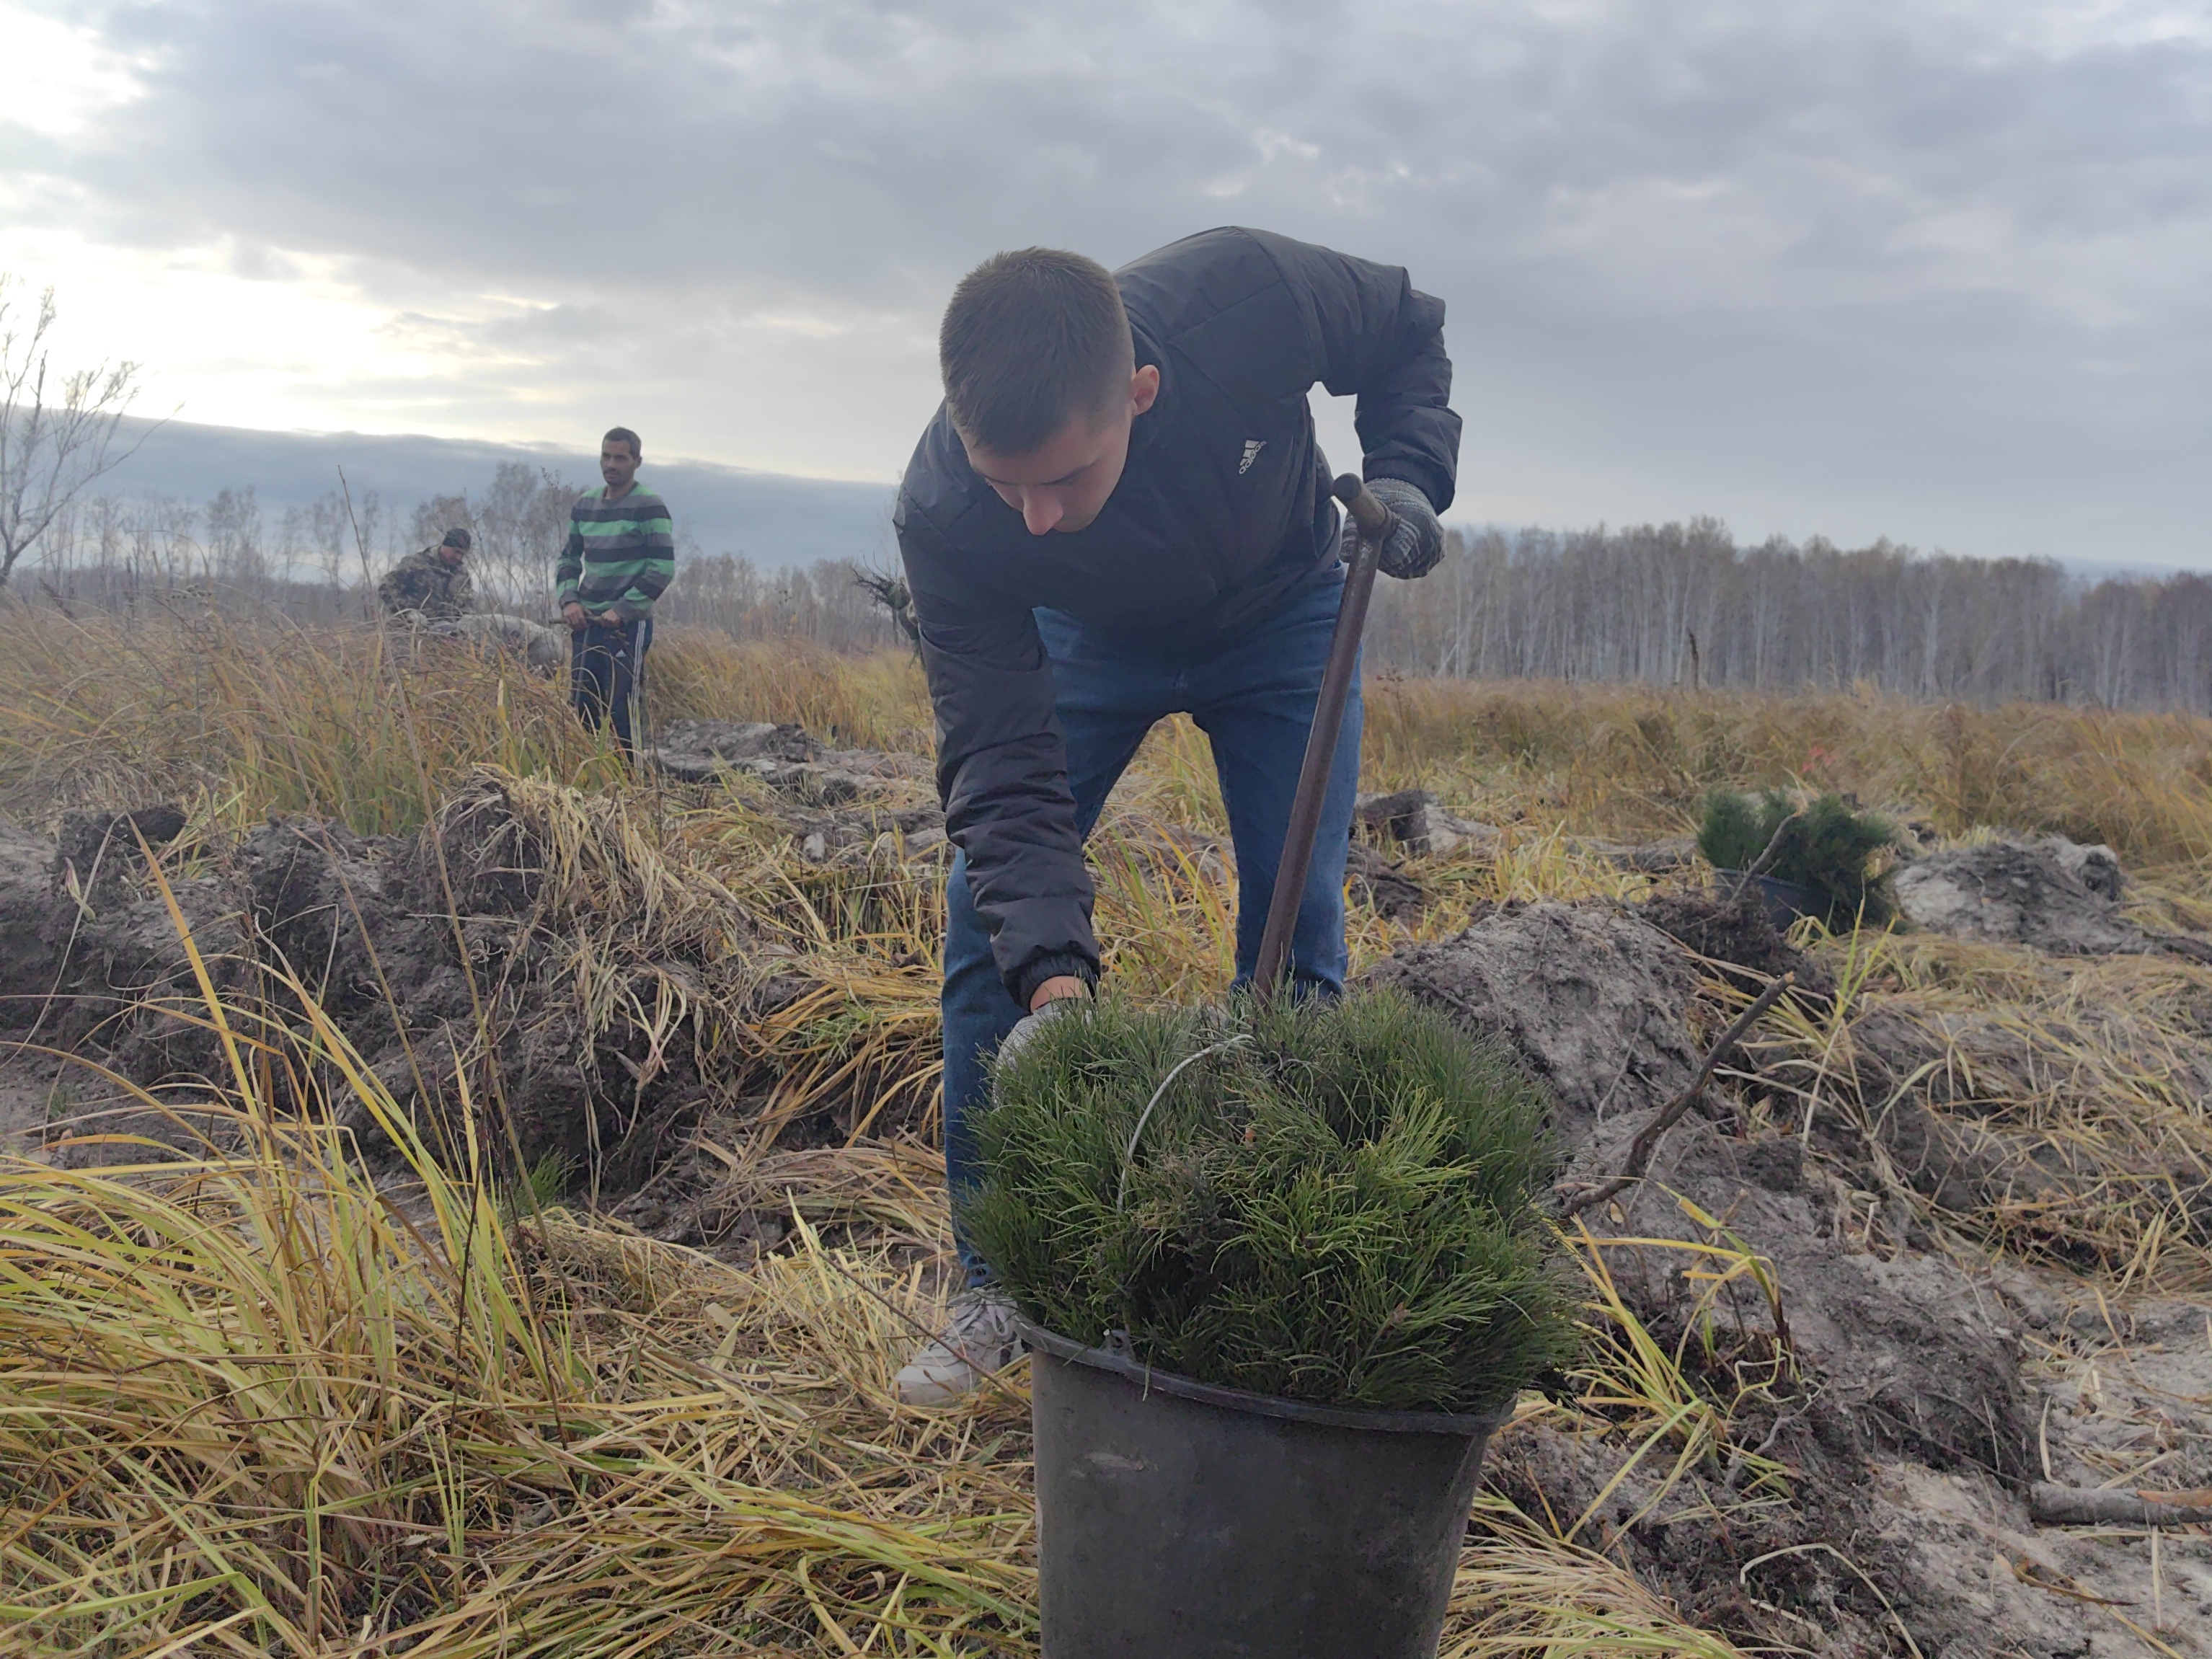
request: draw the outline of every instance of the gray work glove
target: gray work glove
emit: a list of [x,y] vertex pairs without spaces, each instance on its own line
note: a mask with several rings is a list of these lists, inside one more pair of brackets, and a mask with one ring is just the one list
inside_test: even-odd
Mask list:
[[1052,1000],[1019,1020],[1001,1042],[996,1054],[997,1063],[1001,1066],[1011,1065],[1050,1021],[1059,1017],[1070,1003],[1077,999],[1062,997]]
[[1419,487],[1402,480],[1385,477],[1370,482],[1368,490],[1395,514],[1395,522],[1381,547],[1376,566],[1382,574],[1402,580],[1413,580],[1427,574],[1441,559],[1443,550],[1443,531],[1437,513]]

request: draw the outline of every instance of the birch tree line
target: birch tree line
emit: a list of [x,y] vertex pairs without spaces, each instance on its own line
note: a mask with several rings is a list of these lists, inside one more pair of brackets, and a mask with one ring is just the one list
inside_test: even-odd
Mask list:
[[[1888,542],[1844,550],[1821,538],[1739,547],[1716,520],[1613,531],[1450,532],[1445,561],[1419,583],[1380,582],[1365,640],[1369,666],[1424,676],[1614,681],[1765,691],[1864,684],[1918,700],[2035,700],[2212,713],[2212,580],[2193,573],[2087,581],[2051,561],[1926,556]],[[191,597],[228,606],[269,606],[303,622],[362,618],[374,579],[396,558],[463,525],[475,538],[470,565],[484,606],[544,619],[552,615],[553,566],[575,488],[557,477],[510,462],[476,493],[434,496],[398,511],[370,492],[270,511],[250,487],[223,489],[207,502],[94,495],[71,504],[50,529],[12,589],[26,600],[124,610]],[[903,647],[904,635],[860,581],[871,572],[851,559],[783,567],[686,545],[658,612],[665,622],[715,629],[742,639],[804,639],[839,651]]]
[[1409,673],[1480,678],[1538,678],[1622,681],[1767,691],[1864,684],[1920,700],[2039,700],[2212,712],[2212,582],[2197,574],[2084,581],[2051,561],[1923,555],[1887,542],[1845,551],[1822,539],[1739,548],[1717,520],[1685,524],[1577,532],[1453,532],[1445,562],[1419,584],[1381,583],[1367,635],[1368,660]]

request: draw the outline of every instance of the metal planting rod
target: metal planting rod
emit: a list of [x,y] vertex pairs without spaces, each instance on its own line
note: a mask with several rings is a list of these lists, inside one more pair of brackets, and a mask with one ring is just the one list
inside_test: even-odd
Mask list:
[[1332,489],[1358,528],[1277,870],[1268,912],[1253,980],[1263,994],[1273,991],[1283,978],[1339,738],[1382,542],[1395,522],[1394,514],[1352,474],[1337,477]]

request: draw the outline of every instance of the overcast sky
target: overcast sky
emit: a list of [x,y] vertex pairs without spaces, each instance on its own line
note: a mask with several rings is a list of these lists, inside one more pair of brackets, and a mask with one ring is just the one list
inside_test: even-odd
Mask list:
[[[1213,223],[1259,224],[1405,265],[1445,301],[1465,433],[1459,517],[1567,526],[1717,514],[1741,538],[1891,538],[1964,553],[2212,564],[2212,1],[1370,0],[0,0],[0,269],[58,289],[72,353],[143,359],[153,409],[207,422],[580,443],[617,419],[641,428],[649,451],[825,477],[893,480],[936,400],[933,330],[951,283],[993,249],[1038,242],[1076,247],[1113,264]],[[1348,461],[1350,422],[1329,410],[1325,441]]]

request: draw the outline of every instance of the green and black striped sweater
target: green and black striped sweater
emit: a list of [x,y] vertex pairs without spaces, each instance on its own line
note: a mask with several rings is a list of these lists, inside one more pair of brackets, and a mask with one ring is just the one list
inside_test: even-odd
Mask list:
[[614,502],[605,501],[604,487],[581,495],[571,508],[568,537],[556,568],[557,604],[579,603],[595,617],[610,609],[629,623],[646,617],[675,574],[672,526],[666,506],[658,495],[635,483],[630,491]]

